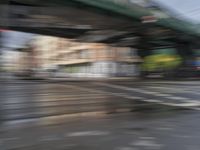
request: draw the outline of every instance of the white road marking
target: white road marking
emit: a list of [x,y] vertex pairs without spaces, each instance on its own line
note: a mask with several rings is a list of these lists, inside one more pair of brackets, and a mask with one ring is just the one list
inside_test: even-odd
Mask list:
[[108,135],[111,133],[104,131],[82,131],[78,132],[74,132],[67,134],[68,137],[72,137],[87,136],[101,136]]
[[199,107],[200,105],[199,103],[188,103],[190,102],[186,103],[178,103],[180,104],[174,103],[167,103],[163,102],[162,104],[164,104],[170,106],[184,107]]
[[[131,96],[130,96],[124,93],[118,93],[110,92],[99,90],[88,88],[76,86],[72,85],[74,86],[70,85],[68,85],[66,86],[71,86],[73,88],[89,92],[94,92],[104,94],[115,96],[117,96],[130,99],[142,99],[145,97]],[[143,92],[143,90],[137,89],[138,90],[142,92]],[[97,83],[95,84],[99,84],[101,83]]]
[[144,88],[155,89],[160,89],[161,90],[162,89],[168,91],[168,93],[187,93],[185,92],[193,94],[200,95],[200,90],[199,92],[197,91],[195,92],[189,88],[183,87],[179,88],[181,87],[175,87],[177,88],[173,87],[168,87],[158,86],[160,87],[156,86],[152,86],[150,87],[146,87]]
[[137,148],[129,147],[121,147],[117,148],[117,150],[139,150]]
[[134,146],[145,147],[151,147],[155,149],[159,149],[164,146],[162,145],[164,144],[159,144],[154,141],[156,140],[139,140],[137,141],[130,144],[130,145]]
[[150,83],[155,84],[170,84],[175,85],[173,84],[187,85],[191,84],[194,85],[199,85],[200,87],[200,82],[198,81],[152,81],[154,82],[150,81],[148,81],[143,83],[147,83],[152,84]]
[[168,127],[160,127],[155,129],[159,130],[163,130],[170,131],[174,130],[174,128]]
[[[107,83],[95,83],[95,84],[104,86],[112,88],[120,89],[124,90],[137,92],[140,93],[146,93],[150,94],[154,96],[158,96],[173,100],[179,100],[179,102],[181,101],[183,102],[178,104],[176,103],[170,103],[166,102],[163,100],[152,99],[148,99],[144,97],[137,97],[128,95],[124,93],[117,93],[109,92],[87,88],[77,86],[67,85],[70,86],[73,88],[77,89],[91,92],[91,91],[99,93],[103,93],[105,94],[117,96],[129,99],[136,99],[147,102],[151,102],[161,104],[170,106],[183,107],[190,107],[188,108],[194,107],[198,107],[199,105],[200,104],[193,101],[191,103],[191,100],[187,98],[183,97],[174,96],[169,94],[163,94],[159,92],[153,92],[141,89],[136,88],[132,88],[124,86],[111,84]],[[198,110],[200,110],[200,107],[199,109],[195,108],[193,109]]]
[[[198,109],[199,108],[195,108],[200,106],[200,105],[198,101],[192,101],[192,100],[188,98],[175,96],[168,94],[164,94],[157,92],[151,92],[144,90],[133,88],[126,87],[124,86],[108,84],[109,83],[98,83],[98,84],[113,88],[121,89],[125,90],[138,92],[143,93],[148,93],[157,96],[163,97],[168,99],[175,100],[176,103],[176,100],[180,100],[178,101],[183,103],[177,103],[179,104],[175,103],[171,102],[172,103],[165,102],[164,100],[160,101],[162,100],[152,99],[147,99],[143,97],[141,100],[143,101],[156,103],[165,105],[169,106],[182,107],[189,107],[187,108],[195,107],[194,109],[196,110],[200,110],[200,108]],[[131,99],[131,96],[128,96],[124,95],[124,98],[128,98]]]
[[150,94],[155,96],[164,97],[169,99],[180,100],[186,100],[189,98],[174,96],[169,94],[165,94],[158,92],[153,92],[145,90],[140,89],[132,88],[127,87],[118,85],[113,85],[105,83],[97,83],[108,87],[114,88],[121,89],[125,90],[139,92],[139,93],[143,93],[147,94],[145,93]]
[[165,98],[176,100],[183,100],[181,101],[186,100],[190,100],[188,98],[175,96],[169,96]]
[[161,97],[170,97],[172,95],[169,94],[157,93],[154,95]]

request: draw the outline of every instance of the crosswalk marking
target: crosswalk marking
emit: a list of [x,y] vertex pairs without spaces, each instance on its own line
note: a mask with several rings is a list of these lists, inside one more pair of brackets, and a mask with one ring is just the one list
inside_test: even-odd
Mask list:
[[[30,101],[24,100],[28,98],[22,96],[30,96],[27,94],[23,95],[23,92],[17,99],[23,98],[19,101],[15,101],[17,100],[13,97],[9,98],[2,102],[5,107],[5,111],[7,114],[8,118],[19,118],[21,119],[31,117],[36,117],[52,115],[58,115],[66,113],[71,113],[75,111],[103,111],[106,113],[115,102],[116,100],[116,106],[113,106],[113,109],[117,112],[126,112],[132,111],[132,106],[141,105],[145,105],[160,104],[170,106],[188,108],[198,110],[200,110],[200,100],[197,95],[191,95],[192,91],[188,95],[183,92],[190,90],[194,87],[186,87],[180,88],[173,86],[172,88],[169,86],[163,87],[163,85],[152,85],[135,87],[119,85],[111,83],[98,83],[96,82],[91,85],[62,84],[58,84],[60,89],[66,89],[66,93],[58,91],[56,86],[49,89],[44,89],[44,91],[39,91],[39,96],[37,92],[33,93],[36,98]],[[72,104],[75,109],[72,112],[71,108]],[[172,93],[173,92],[180,92],[183,94]],[[76,92],[72,94],[70,91]],[[50,92],[50,95],[46,93]],[[80,107],[81,104],[84,107]],[[200,94],[195,92],[192,93]],[[33,101],[35,103],[32,105]],[[52,89],[56,89],[55,91]],[[108,101],[112,101],[111,103]]]
[[[190,88],[184,87],[178,87],[174,88],[176,87],[170,87],[172,86],[168,87],[160,85],[159,87],[157,86],[146,87],[144,88],[150,89],[165,90],[166,90],[171,93],[189,93],[193,94],[200,95],[200,91],[197,91],[196,92]],[[196,91],[197,89],[198,89],[197,87]]]
[[65,136],[73,137],[88,136],[102,136],[110,134],[108,131],[81,131],[79,132],[75,132],[69,133]]
[[[94,83],[97,84],[113,88],[124,89],[122,90],[132,91],[140,93],[149,94],[155,96],[163,97],[163,98],[171,100],[175,100],[171,102],[176,103],[177,103],[177,101],[180,103],[185,103],[183,102],[191,101],[191,99],[189,98],[177,96],[174,96],[174,95],[170,93],[171,94],[167,93],[163,93],[156,91],[150,91],[143,89],[135,88],[118,85],[111,84],[105,83]],[[116,93],[105,91],[92,89],[90,88],[85,88],[84,86],[84,88],[76,86],[72,86],[75,88],[81,89],[80,88],[82,89],[80,90],[92,91],[100,93],[108,94],[112,95],[126,98],[131,99],[136,99],[145,101],[160,102],[160,100],[154,100],[156,99],[150,100],[149,100],[142,96],[138,97],[136,96],[132,96],[125,94]]]
[[166,97],[169,99],[178,100],[183,100],[181,101],[186,100],[190,100],[187,98],[183,97],[171,96]]
[[183,81],[185,82],[181,81],[147,81],[143,83],[152,84],[171,84],[172,85],[177,84],[175,85],[180,84],[181,86],[184,85],[191,85],[191,84],[196,86],[200,86],[200,82],[198,81]]
[[178,103],[167,103],[163,102],[162,104],[168,105],[171,106],[184,107],[195,107],[200,106],[200,104],[198,103],[189,103],[191,102],[182,103],[176,104]]
[[[175,100],[170,102],[165,102],[165,100],[152,99],[148,99],[144,97],[140,97],[142,101],[157,103],[170,106],[185,107],[198,107],[200,106],[200,102],[184,97],[173,96],[172,94],[165,94],[153,91],[149,91],[141,89],[132,88],[119,85],[110,84],[106,83],[97,83],[100,85],[106,86],[112,88],[122,89],[124,90],[137,92],[146,94],[150,94],[154,96],[158,96],[172,100]],[[131,98],[131,96],[123,96],[126,98]]]
[[182,97],[174,96],[170,94],[166,94],[158,92],[152,91],[154,92],[150,91],[149,91],[141,89],[131,88],[119,85],[115,85],[106,83],[98,83],[98,84],[113,88],[122,89],[130,91],[133,91],[146,94],[150,94],[156,96],[164,97],[169,99],[180,100],[186,100],[189,98]]

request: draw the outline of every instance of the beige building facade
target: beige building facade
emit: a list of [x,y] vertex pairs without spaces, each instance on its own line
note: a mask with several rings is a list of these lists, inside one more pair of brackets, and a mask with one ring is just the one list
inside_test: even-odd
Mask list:
[[56,68],[57,71],[61,73],[65,76],[74,77],[98,77],[121,76],[136,76],[138,73],[138,69],[137,64],[142,61],[137,55],[137,50],[132,48],[126,47],[114,47],[99,43],[85,43],[79,42],[64,38],[53,37],[49,36],[37,36],[33,42],[37,55],[38,67],[41,69],[51,69]]

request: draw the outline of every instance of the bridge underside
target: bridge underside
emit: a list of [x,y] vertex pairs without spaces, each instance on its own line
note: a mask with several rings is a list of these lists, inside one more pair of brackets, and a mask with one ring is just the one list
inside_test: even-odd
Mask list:
[[143,23],[140,19],[136,18],[134,19],[121,14],[112,12],[107,10],[94,7],[75,1],[65,1],[64,5],[56,3],[49,0],[47,1],[27,0],[12,0],[8,4],[6,0],[0,7],[0,17],[2,18],[0,21],[0,26],[7,29],[35,33],[47,35],[57,36],[75,39],[79,41],[90,42],[97,42],[106,43],[118,46],[126,46],[135,47],[141,49],[149,49],[154,47],[165,46],[169,46],[173,45],[178,42],[183,43],[186,41],[195,41],[199,38],[172,29],[160,26],[154,23]]

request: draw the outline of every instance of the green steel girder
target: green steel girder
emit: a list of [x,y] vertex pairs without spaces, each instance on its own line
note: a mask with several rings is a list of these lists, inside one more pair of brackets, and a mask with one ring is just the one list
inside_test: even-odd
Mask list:
[[[115,0],[74,0],[77,1],[88,4],[95,7],[99,7],[105,9],[118,13],[132,17],[139,20],[142,16],[151,15],[153,15],[150,11],[144,8],[140,7],[136,5],[129,5],[121,3],[116,3]],[[158,20],[155,24],[173,29],[173,30],[177,30],[185,33],[188,34],[196,36],[200,36],[200,30],[194,25],[185,21],[180,20],[172,17],[168,18],[158,19]]]
[[[140,21],[142,16],[146,16],[153,15],[151,11],[150,10],[131,3],[126,0],[12,0],[19,2],[27,4],[37,5],[46,6],[50,5],[53,6],[60,6],[62,7],[71,5],[77,7],[81,7],[82,9],[86,9],[90,7],[96,9],[100,9],[109,11],[114,13],[132,18],[136,20]],[[200,37],[200,29],[196,26],[190,23],[173,17],[168,17],[170,18],[165,18],[159,19],[153,24],[160,26],[166,27],[172,29],[172,30],[176,30],[183,33],[188,35]],[[4,3],[9,0],[3,0],[5,2]]]

